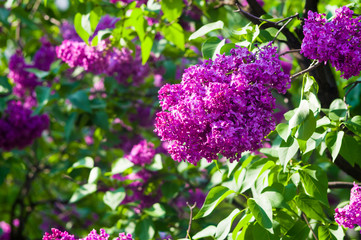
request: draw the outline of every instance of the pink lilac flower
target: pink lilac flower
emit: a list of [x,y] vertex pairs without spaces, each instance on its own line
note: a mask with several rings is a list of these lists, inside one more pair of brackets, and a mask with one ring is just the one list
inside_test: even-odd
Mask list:
[[32,116],[32,111],[29,109],[23,107],[19,102],[12,101],[8,103],[7,108],[0,119],[0,146],[3,150],[8,151],[15,148],[21,149],[27,146],[32,144],[35,139],[41,136],[42,132],[49,128],[49,119],[47,115]]
[[134,146],[133,147],[129,155],[126,155],[125,158],[132,162],[136,165],[144,166],[146,164],[150,164],[155,154],[154,144],[145,140],[142,140],[140,143]]
[[359,226],[361,226],[361,187],[354,183],[354,186],[351,190],[350,203],[344,207],[342,208],[336,208],[335,211],[335,220],[338,224],[343,226],[344,227],[353,229],[355,224]]
[[133,234],[127,233],[129,234],[123,233],[119,233],[119,237],[115,239],[118,240],[133,240],[132,235]]
[[206,60],[201,64],[192,66],[185,70],[181,83],[172,85],[166,84],[159,90],[159,97],[162,111],[157,114],[155,130],[161,138],[161,140],[169,143],[168,151],[175,161],[187,161],[196,165],[201,158],[205,158],[209,161],[219,158],[217,154],[221,154],[233,161],[239,159],[241,153],[248,150],[253,151],[261,146],[261,142],[269,132],[275,128],[275,121],[272,115],[275,103],[275,99],[269,90],[274,89],[284,94],[290,85],[290,79],[288,75],[281,71],[280,61],[277,52],[277,48],[268,45],[255,53],[251,53],[245,48],[237,48],[232,50],[230,56],[220,55],[214,60]]
[[327,21],[324,14],[320,14],[310,11],[308,13],[308,17],[303,28],[304,37],[301,48],[301,53],[305,56],[311,59],[316,59],[321,62],[330,61],[331,65],[337,70],[342,72],[341,76],[346,79],[359,75],[361,68],[361,45],[359,44],[361,40],[361,15],[353,19],[353,11],[344,6],[335,11],[335,16],[331,21]]
[[132,76],[132,81],[134,85],[138,85],[142,83],[149,72],[149,68],[147,64],[143,65],[141,60],[140,49],[137,49],[135,58],[132,55],[132,51],[126,48],[119,49],[109,46],[108,42],[103,40],[96,47],[90,46],[83,42],[79,42],[64,40],[61,45],[56,48],[57,56],[65,62],[71,67],[83,67],[85,71],[91,72],[95,74],[105,74],[109,76],[113,76],[119,83],[127,84],[128,78]]
[[93,86],[90,90],[89,100],[90,98],[90,100],[94,99],[98,96],[102,98],[106,98],[107,96],[106,92],[105,94],[104,78],[102,78],[94,81]]
[[98,234],[96,230],[93,229],[89,234],[87,237],[80,239],[78,240],[108,240],[109,238],[109,234],[106,233],[104,229],[100,229],[100,235]]
[[[11,225],[4,221],[1,221],[0,224],[0,229],[2,232],[0,235],[0,240],[10,240],[11,230]],[[18,219],[14,219],[13,221],[13,225],[16,227],[20,226],[19,225],[19,221]]]
[[57,229],[53,228],[51,229],[52,233],[51,234],[46,232],[45,233],[43,236],[42,240],[74,240],[77,239],[73,236],[75,235],[70,235],[69,233],[65,231],[63,232]]

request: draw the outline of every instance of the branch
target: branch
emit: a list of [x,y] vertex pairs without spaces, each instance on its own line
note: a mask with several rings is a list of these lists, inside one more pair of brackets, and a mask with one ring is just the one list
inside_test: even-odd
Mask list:
[[298,53],[302,50],[300,49],[292,49],[290,50],[289,50],[279,54],[279,56],[281,56],[291,53]]
[[196,204],[196,202],[191,206],[187,201],[186,203],[187,205],[190,209],[190,213],[189,224],[188,226],[186,239],[188,239],[188,236],[190,240],[191,239],[190,235],[190,231],[192,222],[193,210],[195,208]]
[[309,72],[318,67],[321,63],[322,62],[315,62],[317,63],[312,65],[312,63],[308,68],[301,71],[291,76],[290,78],[293,79],[305,73]]
[[306,216],[302,211],[302,215],[304,219],[312,233],[312,235],[313,235],[315,240],[319,240],[318,239],[314,231],[308,221]]
[[[352,188],[354,185],[354,183],[348,182],[344,182],[336,181],[334,182],[329,182],[328,184],[328,188],[332,189],[337,188]],[[360,186],[361,186],[361,183],[356,184]]]

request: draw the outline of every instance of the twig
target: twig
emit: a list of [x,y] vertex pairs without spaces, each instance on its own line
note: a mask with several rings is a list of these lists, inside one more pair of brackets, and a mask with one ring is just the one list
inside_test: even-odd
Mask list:
[[[328,188],[352,188],[354,185],[354,183],[348,182],[344,182],[336,181],[334,182],[329,182],[328,184]],[[361,183],[356,184],[360,186],[361,186]]]
[[190,209],[190,213],[189,224],[188,226],[186,239],[188,239],[188,236],[190,240],[191,239],[190,235],[190,231],[192,222],[193,209],[194,209],[196,205],[196,201],[191,207],[187,201],[186,203],[187,205]]
[[292,19],[296,17],[299,18],[299,13],[297,13],[293,15],[281,20],[275,23],[277,24],[281,23],[290,19]]
[[352,87],[348,89],[346,93],[345,94],[344,99],[343,99],[346,104],[346,98],[348,94],[349,94],[351,90],[357,86],[357,84],[361,83],[361,81],[357,81],[353,82],[347,85],[342,89],[344,89],[348,88],[350,86]]
[[272,41],[273,43],[277,38],[278,36],[282,31],[293,19],[294,18],[289,18],[291,19],[287,19],[289,20],[283,25],[282,26],[277,32]]
[[303,212],[302,215],[304,219],[312,233],[313,237],[314,235],[315,240],[319,240],[318,239],[314,231],[310,225],[305,214]]
[[281,56],[291,53],[295,53],[296,51],[298,53],[302,50],[300,49],[293,49],[286,51],[278,55]]
[[317,62],[317,63],[313,65],[311,64],[308,68],[297,73],[291,76],[290,78],[293,79],[301,75],[314,69],[318,67],[321,63],[322,62]]
[[266,19],[258,18],[260,17],[255,16],[252,14],[243,10],[241,7],[242,7],[240,3],[236,2],[236,4],[238,8],[239,9],[234,12],[240,12],[249,17],[253,19],[255,19],[261,22],[267,22],[274,25],[278,25],[274,22],[270,21]]

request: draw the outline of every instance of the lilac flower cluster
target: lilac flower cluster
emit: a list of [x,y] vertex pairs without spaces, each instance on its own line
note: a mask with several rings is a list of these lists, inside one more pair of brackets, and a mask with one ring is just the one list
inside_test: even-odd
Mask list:
[[15,85],[13,89],[14,95],[21,99],[25,106],[30,108],[36,105],[36,98],[34,90],[37,86],[41,85],[41,82],[37,79],[36,75],[32,73],[27,71],[26,69],[31,68],[36,68],[45,71],[49,71],[50,66],[55,59],[56,54],[55,51],[55,47],[50,44],[45,38],[40,40],[42,44],[41,48],[35,53],[33,60],[33,64],[27,64],[20,50],[16,51],[15,54],[10,57],[8,66],[9,72],[8,77],[14,80]]
[[350,203],[344,207],[342,208],[336,208],[335,211],[335,221],[340,225],[344,226],[344,227],[353,229],[355,224],[356,224],[361,227],[361,187],[354,183],[354,187],[351,190]]
[[131,154],[126,155],[125,158],[132,162],[136,165],[144,166],[146,164],[150,164],[155,154],[154,144],[145,140],[142,140],[140,143],[134,146],[133,147],[130,153]]
[[316,59],[322,62],[330,61],[331,65],[337,70],[342,72],[341,76],[346,79],[359,75],[361,68],[361,47],[360,43],[361,39],[361,16],[353,18],[353,11],[344,6],[335,11],[335,16],[331,21],[327,21],[324,14],[320,14],[310,11],[308,13],[308,17],[303,28],[304,37],[301,48],[301,53],[305,56],[311,59]]
[[[65,231],[61,231],[57,229],[53,228],[51,229],[52,233],[51,234],[46,232],[43,236],[42,240],[78,240],[74,236]],[[110,236],[106,233],[104,229],[100,229],[100,234],[98,234],[96,230],[92,230],[87,237],[78,239],[79,240],[108,240]],[[116,240],[133,240],[132,236],[131,234],[119,233],[119,237],[116,238]]]
[[49,119],[47,115],[33,116],[31,110],[23,107],[19,102],[12,101],[8,103],[7,108],[0,119],[0,147],[4,150],[8,151],[14,148],[18,148],[21,149],[31,144],[36,138],[40,137],[43,131],[49,127]]
[[[11,230],[11,225],[4,221],[1,221],[0,224],[0,229],[2,233],[0,233],[0,240],[10,240]],[[13,222],[13,226],[18,227],[19,225],[19,221],[18,219],[14,219]]]
[[242,152],[249,150],[255,150],[261,146],[261,142],[269,132],[275,128],[275,121],[272,116],[275,100],[270,90],[275,89],[281,93],[285,93],[290,84],[290,77],[282,71],[276,48],[269,44],[257,53],[251,53],[245,48],[238,47],[232,50],[230,56],[222,55],[213,60],[206,60],[201,64],[192,66],[185,70],[181,83],[173,85],[167,84],[160,89],[159,94],[160,104],[163,111],[157,113],[156,124],[156,131],[163,141],[169,142],[168,150],[174,160],[179,161],[187,161],[195,165],[202,157],[210,161],[218,158],[217,154],[221,154],[232,161],[239,159]]
[[126,84],[129,77],[132,77],[133,85],[138,85],[142,83],[149,72],[148,64],[142,65],[142,62],[139,49],[137,49],[135,58],[132,55],[132,51],[126,48],[118,49],[119,48],[110,47],[107,41],[101,41],[96,47],[90,46],[83,42],[79,42],[68,40],[64,40],[61,45],[56,48],[57,57],[61,59],[71,67],[75,67],[79,66],[84,68],[84,70],[96,74],[105,74],[109,76],[112,76],[120,83]]

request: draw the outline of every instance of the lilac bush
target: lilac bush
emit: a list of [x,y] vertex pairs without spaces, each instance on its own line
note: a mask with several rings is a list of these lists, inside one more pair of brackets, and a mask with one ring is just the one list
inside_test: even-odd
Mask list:
[[236,48],[231,51],[231,56],[221,55],[214,60],[206,60],[201,64],[192,66],[185,70],[181,83],[172,85],[166,84],[159,92],[160,103],[163,111],[156,114],[156,131],[163,141],[169,142],[168,150],[174,160],[179,161],[187,161],[196,165],[201,158],[206,158],[209,162],[218,158],[216,154],[221,154],[233,161],[239,159],[242,152],[249,150],[253,151],[261,146],[261,142],[269,132],[275,128],[275,121],[272,116],[275,100],[270,91],[274,89],[281,93],[285,93],[290,83],[290,76],[281,71],[281,67],[276,48],[268,45],[255,54],[244,48]]

